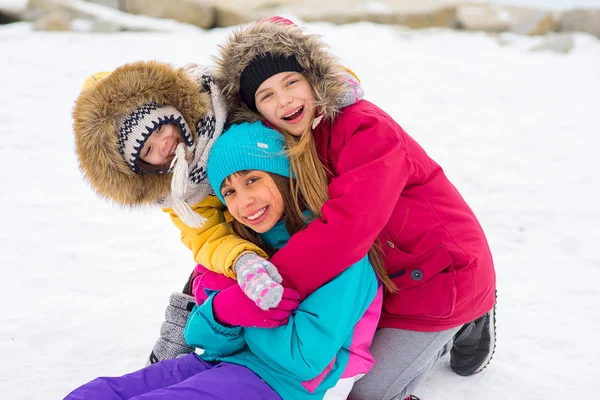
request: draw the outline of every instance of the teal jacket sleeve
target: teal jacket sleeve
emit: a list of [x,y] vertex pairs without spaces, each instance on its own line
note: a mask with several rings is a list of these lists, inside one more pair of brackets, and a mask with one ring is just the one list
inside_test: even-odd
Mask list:
[[273,329],[245,328],[244,333],[247,345],[253,353],[274,369],[289,371],[304,381],[313,379],[325,369],[338,353],[358,322],[377,294],[378,283],[371,265],[366,256],[328,283],[320,288],[302,302],[295,314],[291,316],[287,325]]
[[214,296],[219,292],[214,292],[209,297],[202,305],[196,305],[191,312],[184,330],[184,336],[187,343],[191,346],[202,348],[207,355],[218,357],[225,357],[241,351],[246,345],[241,327],[229,327],[219,324],[215,319],[213,312],[213,302]]

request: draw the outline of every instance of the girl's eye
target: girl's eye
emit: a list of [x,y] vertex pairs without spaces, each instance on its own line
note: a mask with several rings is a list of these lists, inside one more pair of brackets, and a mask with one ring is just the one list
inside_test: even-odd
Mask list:
[[164,125],[162,125],[158,130],[156,133],[158,135],[160,135],[163,131]]
[[297,79],[293,79],[289,81],[288,82],[286,86],[290,86],[299,81]]
[[144,157],[147,157],[150,153],[152,149],[152,146],[149,146],[146,151],[144,155]]
[[247,180],[247,185],[249,185],[257,181],[258,180],[260,179],[256,177],[252,177]]
[[234,191],[231,189],[229,190],[227,190],[222,193],[222,196],[225,197],[229,196],[229,195],[233,194]]
[[267,93],[263,95],[260,100],[263,101],[270,97],[271,96],[273,95],[271,93]]

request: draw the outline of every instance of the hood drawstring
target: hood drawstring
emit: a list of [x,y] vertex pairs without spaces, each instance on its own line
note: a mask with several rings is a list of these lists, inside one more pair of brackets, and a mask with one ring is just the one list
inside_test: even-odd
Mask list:
[[171,189],[172,207],[175,212],[180,218],[183,223],[193,228],[200,228],[206,221],[206,219],[194,211],[183,199],[183,197],[187,189],[189,176],[189,170],[185,151],[186,143],[181,143],[176,146],[175,156],[171,163],[170,169],[174,172],[171,182]]

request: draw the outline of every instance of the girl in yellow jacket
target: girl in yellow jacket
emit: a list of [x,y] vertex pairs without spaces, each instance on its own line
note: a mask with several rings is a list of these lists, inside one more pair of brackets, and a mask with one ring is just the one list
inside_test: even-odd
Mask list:
[[[192,252],[196,262],[215,272],[237,279],[245,294],[264,310],[278,306],[282,296],[281,278],[273,265],[267,261],[265,252],[254,244],[235,236],[229,223],[231,217],[217,197],[212,194],[206,173],[208,154],[214,142],[222,133],[227,114],[218,88],[209,70],[204,67],[194,66],[184,70],[160,62],[137,62],[119,67],[111,73],[98,73],[87,79],[75,105],[73,113],[76,151],[81,171],[92,187],[99,195],[125,206],[157,205],[170,214],[172,220],[181,231],[181,240]],[[190,298],[174,295],[167,311],[167,321],[172,310],[180,310],[186,316],[186,303]],[[151,357],[151,362],[178,355],[172,352],[159,351]],[[177,330],[177,323],[171,321],[171,326],[163,326],[162,332]],[[179,344],[185,345],[181,334]]]

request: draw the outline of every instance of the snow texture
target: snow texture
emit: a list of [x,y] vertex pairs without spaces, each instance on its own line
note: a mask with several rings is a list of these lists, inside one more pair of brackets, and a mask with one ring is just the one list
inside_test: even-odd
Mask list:
[[[364,23],[350,25],[310,24],[308,29],[322,34],[339,56],[361,77],[368,98],[389,112],[442,166],[477,214],[492,247],[498,275],[498,346],[490,367],[475,376],[464,378],[450,372],[448,358],[443,359],[415,394],[425,399],[506,399],[597,398],[600,387],[600,340],[600,257],[597,252],[600,238],[600,181],[597,162],[600,145],[600,41],[586,34],[576,34],[576,47],[569,55],[529,51],[534,39],[513,37],[512,44],[502,46],[488,34],[433,30],[410,32]],[[180,290],[194,264],[167,215],[156,209],[132,211],[114,206],[94,194],[78,170],[71,124],[71,109],[85,78],[96,71],[110,70],[129,61],[155,59],[182,65],[190,62],[207,63],[231,29],[180,33],[122,33],[118,34],[34,33],[28,23],[0,26],[0,130],[0,173],[0,271],[0,392],[5,399],[57,399],[87,381],[102,375],[120,375],[142,367],[157,337],[170,292]]]

